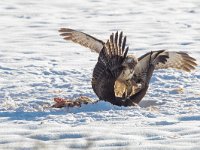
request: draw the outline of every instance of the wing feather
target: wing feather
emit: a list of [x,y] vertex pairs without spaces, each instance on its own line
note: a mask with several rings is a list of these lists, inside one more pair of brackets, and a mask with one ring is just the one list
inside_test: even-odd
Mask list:
[[156,65],[156,69],[162,69],[173,68],[183,70],[189,72],[190,72],[195,69],[195,68],[197,65],[196,60],[187,54],[188,53],[182,52],[166,52],[166,51],[161,54],[163,55],[167,55],[169,57],[166,62],[167,63],[159,63]]
[[141,83],[143,88],[137,93],[133,95],[130,96],[130,99],[134,99],[135,104],[136,103],[139,103],[146,93],[147,91],[150,80],[153,74],[154,69],[161,69],[174,68],[184,70],[188,72],[189,72],[194,69],[197,64],[196,65],[196,60],[184,52],[168,52],[164,50],[158,50],[160,51],[156,51],[147,53],[139,58],[138,59],[139,61],[135,68],[135,72],[132,79],[136,82],[139,83]]
[[147,53],[139,58],[138,59],[139,61],[135,68],[134,79],[137,82],[143,81],[146,82],[145,80],[147,75],[147,71],[149,66],[149,64],[153,64],[155,67],[155,69],[162,69],[173,68],[183,70],[189,72],[195,69],[196,64],[196,60],[184,52],[171,52],[163,50],[158,50],[160,51],[155,51]]
[[118,49],[118,54],[121,55],[121,46],[123,34],[123,32],[120,32],[119,38]]
[[154,51],[147,53],[142,56],[138,58],[138,62],[136,66],[135,67],[135,72],[133,77],[136,82],[144,82],[144,84],[148,84],[147,81],[149,82],[146,77],[147,77],[149,68],[149,67],[152,63],[154,67],[155,70],[155,68],[158,63],[162,64],[166,62],[168,58],[168,56],[166,55],[161,55],[161,54],[166,51],[165,50],[161,50],[157,51]]
[[115,35],[114,44],[114,48],[115,48],[117,53],[115,54],[118,55],[120,54],[117,52],[119,52],[118,47],[117,43],[118,45],[117,41],[118,43],[118,30]]
[[[120,38],[120,36],[118,36],[118,32],[114,34],[111,34],[109,39],[104,46],[99,55],[98,61],[95,67],[93,72],[92,85],[94,91],[100,99],[104,100],[109,101],[114,104],[116,104],[117,101],[115,101],[116,99],[114,91],[114,85],[116,80],[121,73],[123,68],[122,64],[124,61],[127,55],[128,49],[128,47],[122,47],[119,42],[120,40],[117,38]],[[124,39],[125,38],[121,37],[123,41],[126,45],[126,41],[124,42]],[[118,46],[118,48],[115,47]]]
[[103,47],[104,43],[104,42],[92,36],[82,32],[68,28],[61,28],[60,30],[59,28],[60,35],[66,40],[70,40],[83,46],[91,49],[91,50],[96,52],[99,53]]

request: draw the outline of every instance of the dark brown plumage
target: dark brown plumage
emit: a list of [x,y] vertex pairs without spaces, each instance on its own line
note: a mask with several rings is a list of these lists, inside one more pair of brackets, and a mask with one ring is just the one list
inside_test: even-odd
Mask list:
[[120,34],[119,38],[123,40],[122,45],[120,40],[113,40],[113,38],[118,38],[118,32],[114,35],[112,34],[109,39],[104,46],[99,55],[98,61],[94,69],[93,74],[92,83],[92,87],[94,91],[99,98],[101,100],[105,100],[118,105],[115,95],[114,88],[115,81],[116,81],[118,77],[121,73],[123,69],[122,65],[124,61],[126,58],[128,50],[128,47],[125,47],[126,42],[124,42],[126,38],[124,37],[123,39],[122,34]]

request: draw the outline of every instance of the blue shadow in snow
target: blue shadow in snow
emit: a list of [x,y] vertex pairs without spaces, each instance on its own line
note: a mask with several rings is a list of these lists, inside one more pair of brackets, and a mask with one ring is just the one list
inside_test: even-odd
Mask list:
[[200,116],[187,116],[183,117],[181,117],[177,120],[184,121],[200,121]]
[[62,114],[58,112],[54,113],[56,112],[0,112],[0,117],[5,117],[9,119],[10,120],[23,120],[30,121],[37,120],[42,117],[47,117],[45,116],[51,115]]
[[[9,119],[10,120],[19,120],[34,121],[41,120],[41,118],[45,118],[50,115],[66,115],[69,113],[73,113],[73,114],[85,112],[91,112],[108,111],[113,109],[116,110],[120,110],[124,108],[122,107],[115,106],[107,102],[100,101],[93,104],[82,105],[81,107],[67,108],[56,109],[52,108],[52,112],[51,110],[48,112],[26,112],[22,111],[12,112],[0,112],[0,117],[5,117]],[[124,109],[126,109],[125,107]]]

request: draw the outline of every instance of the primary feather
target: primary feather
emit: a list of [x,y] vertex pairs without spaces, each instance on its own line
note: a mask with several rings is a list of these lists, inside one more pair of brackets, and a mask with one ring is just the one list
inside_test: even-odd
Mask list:
[[92,36],[82,32],[68,28],[61,28],[60,30],[59,28],[60,35],[64,37],[65,40],[70,40],[83,46],[87,47],[96,52],[99,53],[103,47],[104,43],[104,42]]

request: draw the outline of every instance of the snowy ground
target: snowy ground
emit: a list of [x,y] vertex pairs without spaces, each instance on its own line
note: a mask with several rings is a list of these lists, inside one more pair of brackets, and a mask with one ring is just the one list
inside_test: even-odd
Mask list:
[[150,85],[149,91],[139,106],[127,108],[113,106],[108,103],[102,102],[92,105],[88,105],[78,109],[51,109],[47,107],[53,104],[53,98],[58,96],[74,98],[83,95],[97,99],[90,85],[92,71],[98,56],[87,49],[72,43],[63,41],[57,31],[61,27],[69,27],[89,33],[105,41],[111,32],[122,29],[128,37],[128,42],[132,53],[138,56],[151,50],[165,49],[181,51],[188,51],[195,59],[200,59],[200,0],[167,0],[163,1],[155,0],[125,0],[118,1],[98,0],[79,0],[69,1],[59,0],[54,1],[42,0],[38,1],[32,0],[23,1],[19,0],[0,0],[0,7],[0,124],[0,149],[15,149],[19,150],[40,149],[135,149],[200,149],[200,67],[198,66],[195,72],[189,73],[171,70],[160,70],[155,72]]

